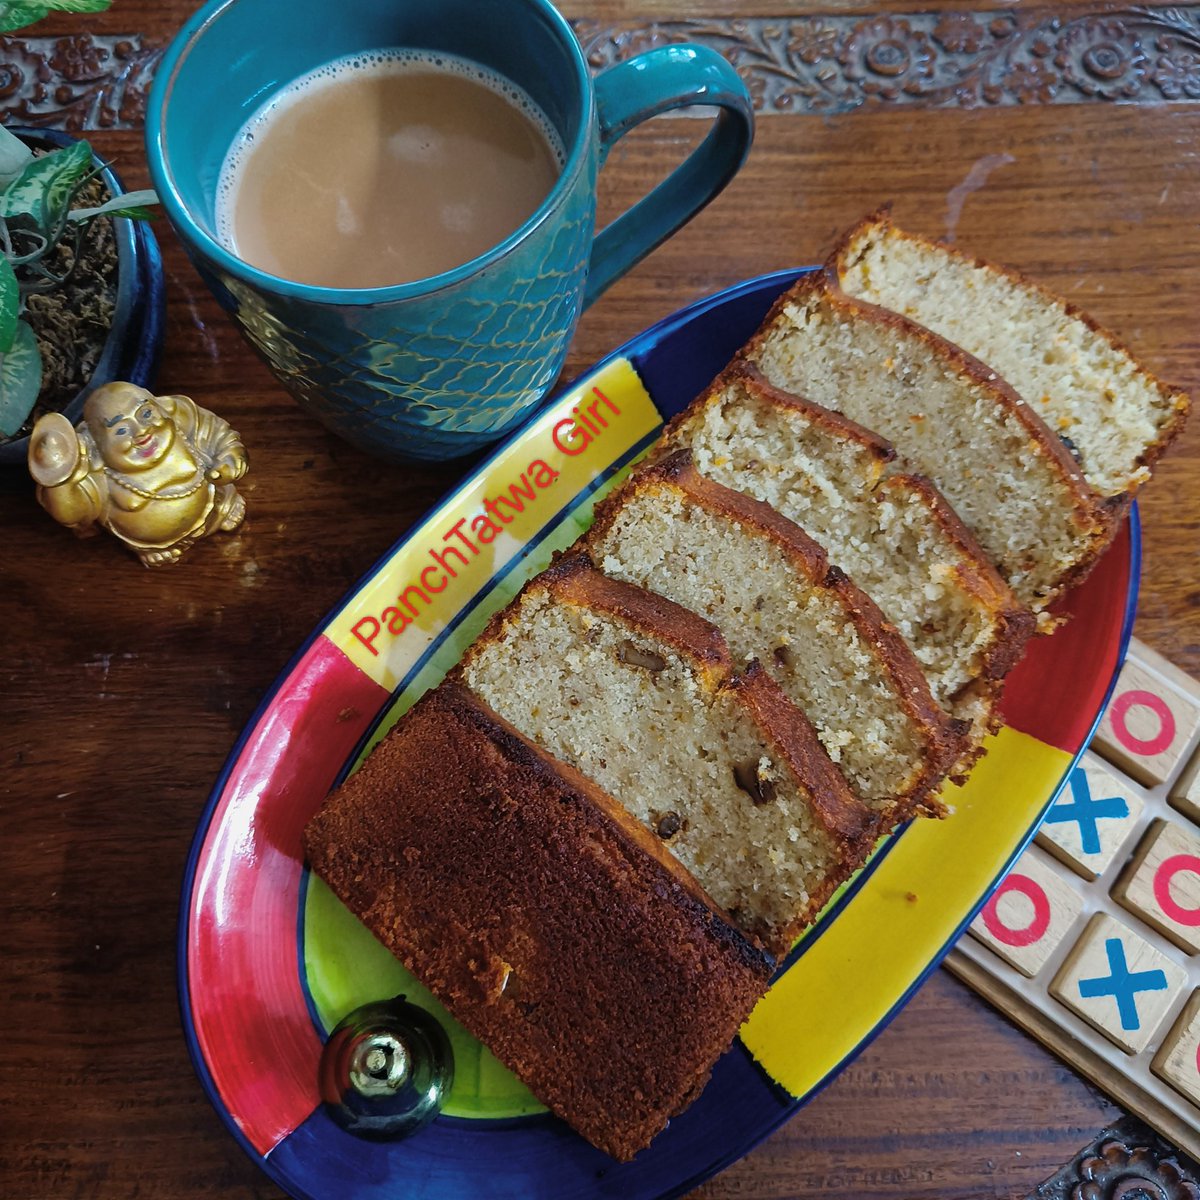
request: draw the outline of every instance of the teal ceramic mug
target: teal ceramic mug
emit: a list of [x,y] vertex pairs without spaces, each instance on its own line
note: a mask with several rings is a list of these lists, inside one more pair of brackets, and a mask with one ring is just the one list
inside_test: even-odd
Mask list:
[[[211,0],[180,30],[158,69],[148,109],[147,138],[151,175],[170,220],[206,282],[290,392],[330,428],[367,452],[399,461],[452,459],[497,439],[534,409],[557,378],[581,310],[714,197],[741,166],[754,133],[749,93],[725,59],[701,46],[663,46],[593,77],[568,23],[544,0]],[[326,289],[271,276],[239,259],[216,238],[216,192],[220,166],[242,127],[271,94],[321,65],[356,53],[394,47],[452,54],[477,62],[522,87],[556,129],[566,154],[560,177],[539,209],[513,234],[473,261],[429,279],[370,289]],[[715,106],[717,117],[704,142],[658,187],[597,235],[595,231],[597,172],[611,146],[635,125],[659,113],[692,104]]]

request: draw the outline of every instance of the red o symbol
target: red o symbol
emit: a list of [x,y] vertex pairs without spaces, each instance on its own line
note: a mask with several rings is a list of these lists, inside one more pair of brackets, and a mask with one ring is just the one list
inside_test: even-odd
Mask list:
[[[1051,918],[1051,911],[1048,899],[1042,887],[1026,875],[1010,874],[1001,884],[980,913],[986,928],[997,941],[1013,947],[1024,947],[1034,944],[1046,934]],[[1006,925],[1001,919],[998,912],[999,901],[1010,891],[1018,892],[1029,900],[1033,910],[1031,920],[1024,928],[1015,928]]]
[[[1175,718],[1169,706],[1158,696],[1148,691],[1135,689],[1122,693],[1112,702],[1109,712],[1111,723],[1117,739],[1126,749],[1143,756],[1153,756],[1166,750],[1174,739],[1176,731]],[[1146,708],[1155,714],[1159,722],[1159,732],[1149,739],[1140,738],[1131,732],[1126,724],[1129,711],[1135,707]]]
[[1156,870],[1153,880],[1153,893],[1161,911],[1170,919],[1178,924],[1190,927],[1200,926],[1200,907],[1188,908],[1176,902],[1171,894],[1170,883],[1176,875],[1187,871],[1200,877],[1200,857],[1187,854],[1178,854],[1165,859]]

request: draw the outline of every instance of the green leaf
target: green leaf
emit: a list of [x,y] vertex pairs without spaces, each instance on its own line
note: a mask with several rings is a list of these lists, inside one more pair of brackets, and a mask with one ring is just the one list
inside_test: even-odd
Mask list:
[[0,354],[6,354],[11,350],[16,331],[17,321],[20,308],[20,299],[19,286],[13,269],[7,258],[0,255]]
[[51,233],[69,203],[75,186],[90,169],[92,161],[90,145],[81,141],[36,158],[30,162],[0,196],[0,217],[30,214],[43,233]]
[[15,337],[11,349],[0,357],[0,434],[9,438],[17,433],[35,405],[41,387],[42,364],[36,338],[30,326],[25,321],[19,321],[16,326]]
[[93,13],[103,11],[110,7],[111,0],[10,0],[0,4],[0,33],[11,32],[41,20],[52,10],[71,13]]
[[154,221],[161,215],[156,210],[142,206],[134,206],[114,211],[108,215],[115,217],[122,217],[133,220]]
[[44,0],[52,10],[67,13],[94,13],[104,11],[110,7],[112,0]]
[[12,0],[7,3],[0,3],[0,34],[12,32],[44,18],[50,10],[47,4],[26,2],[26,0]]
[[129,217],[133,219],[147,219],[155,215],[145,206],[158,204],[157,193],[150,188],[122,194],[97,207],[74,209],[69,215],[69,219],[74,222],[85,221],[101,215]]
[[17,177],[33,158],[32,150],[18,137],[0,125],[0,190]]

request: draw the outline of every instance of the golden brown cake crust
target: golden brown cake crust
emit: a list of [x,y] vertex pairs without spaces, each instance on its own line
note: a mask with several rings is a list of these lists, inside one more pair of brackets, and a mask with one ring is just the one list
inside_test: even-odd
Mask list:
[[897,456],[896,448],[878,433],[840,413],[772,384],[755,363],[735,357],[722,375],[721,380],[735,381],[765,400],[785,408],[789,407],[805,413],[811,421],[826,428],[829,432],[856,442],[868,449],[881,464],[892,463]]
[[629,584],[610,579],[599,572],[584,551],[569,550],[557,556],[548,568],[528,581],[509,604],[494,615],[453,673],[457,679],[464,675],[463,667],[480,648],[499,639],[510,621],[520,620],[522,598],[539,591],[546,591],[569,603],[600,610],[647,631],[677,649],[706,671],[714,683],[728,679],[734,669],[725,641],[716,627],[698,615],[655,594]]
[[[874,647],[879,665],[911,721],[921,729],[926,748],[921,774],[891,816],[901,821],[929,799],[963,751],[964,729],[946,715],[931,694],[926,676],[902,637],[885,619],[875,602],[839,568],[829,563],[827,552],[801,528],[767,503],[727,487],[700,474],[688,449],[679,449],[635,472],[624,485],[597,508],[595,521],[587,539],[589,546],[600,543],[619,516],[626,495],[637,489],[674,486],[698,506],[737,522],[769,540],[813,589],[832,593],[839,608],[847,615],[863,642]],[[930,811],[940,814],[942,809],[932,800]]]
[[620,806],[578,773],[548,757],[458,684],[446,683],[422,699],[307,826],[303,843],[311,865],[351,910],[543,1101],[593,1143],[618,1159],[628,1160],[697,1094],[767,984],[774,964],[703,902],[686,872],[631,825]]
[[1030,439],[1038,445],[1074,502],[1072,520],[1082,535],[1096,537],[1110,533],[1107,510],[1096,492],[1088,484],[1072,455],[1041,419],[995,371],[959,347],[904,316],[842,293],[834,270],[825,268],[802,278],[778,299],[758,332],[738,354],[752,360],[765,331],[787,305],[822,304],[847,317],[864,319],[922,344],[969,385],[989,393],[994,402],[1019,422]]
[[829,758],[815,730],[801,709],[791,702],[755,659],[730,683],[774,750],[805,786],[814,815],[837,843],[840,854],[840,867],[809,883],[807,905],[784,927],[758,932],[768,952],[778,958],[785,956],[798,936],[816,920],[834,892],[862,866],[881,831],[879,817],[854,796],[838,768]]
[[[1090,573],[1117,532],[1125,507],[1121,497],[1102,498],[1087,482],[1071,454],[1034,411],[996,372],[956,345],[902,315],[842,293],[834,269],[826,267],[800,279],[775,302],[762,325],[737,355],[748,362],[759,358],[766,338],[789,305],[823,306],[845,318],[865,320],[921,345],[969,386],[987,393],[1000,409],[1014,418],[1048,465],[1065,493],[1063,512],[1068,527],[1074,530],[1075,558],[1054,580],[1052,590],[1043,597],[1046,603],[1083,580]],[[1041,628],[1052,629],[1054,621],[1046,621]]]
[[807,717],[786,696],[755,660],[735,675],[726,642],[716,626],[679,605],[648,590],[602,575],[583,552],[561,559],[539,577],[564,600],[605,611],[666,641],[674,634],[683,650],[722,666],[726,676],[720,684],[736,691],[811,795],[814,807],[827,829],[848,846],[856,845],[874,832],[875,816],[853,795],[839,769],[832,763]]
[[707,398],[720,392],[730,385],[739,386],[769,403],[802,412],[814,423],[828,430],[832,435],[845,438],[865,447],[880,468],[896,459],[896,450],[886,439],[842,414],[771,384],[754,363],[736,357],[699,397],[673,417],[664,428],[649,457],[652,461],[675,450],[678,445],[674,434],[702,408]]
[[[958,548],[964,560],[953,565],[953,573],[960,587],[993,615],[995,634],[981,653],[980,680],[969,685],[976,695],[988,695],[992,705],[997,701],[1004,677],[1020,658],[1038,623],[1033,613],[1021,603],[956,512],[931,481],[916,474],[878,475],[869,499],[882,500],[892,492],[918,493],[947,538]],[[667,425],[651,456],[651,461],[662,460],[679,448],[678,431],[699,413],[711,399],[733,383],[763,403],[804,413],[805,418],[837,437],[862,445],[881,469],[896,458],[896,451],[886,439],[826,407],[770,384],[754,364],[736,360],[712,385]],[[957,763],[958,772],[964,772],[978,756],[978,751]]]
[[[739,926],[777,956],[786,953],[796,932],[819,914],[820,906],[812,897],[828,896],[863,860],[876,831],[877,817],[853,793],[825,750],[810,722],[754,661],[737,674],[727,646],[717,627],[684,607],[645,589],[602,575],[585,552],[575,551],[557,559],[547,570],[530,581],[506,611],[509,620],[521,620],[522,599],[540,590],[554,596],[561,603],[607,614],[631,630],[668,644],[704,676],[703,683],[715,693],[723,692],[746,712],[758,732],[791,772],[814,817],[839,848],[840,858],[830,876],[805,885],[810,898],[799,919],[782,934],[779,929],[751,924],[734,914]],[[470,657],[486,645],[489,638],[501,638],[504,627],[494,619],[449,678],[459,683],[469,678]]]
[[1003,679],[1023,654],[1028,641],[1035,631],[1037,622],[1031,610],[1022,605],[982,550],[974,536],[933,483],[926,477],[914,474],[887,476],[875,491],[878,497],[884,496],[891,490],[903,490],[921,494],[943,533],[960,551],[965,561],[954,565],[955,575],[963,589],[973,595],[992,613],[997,625],[996,635],[984,652],[980,678],[995,681]]
[[551,565],[537,580],[556,596],[568,602],[599,610],[647,631],[678,648],[690,657],[726,674],[732,673],[733,666],[724,638],[712,623],[678,604],[645,589],[610,578],[597,570],[586,552],[570,552]]
[[[1005,278],[1036,295],[1047,304],[1078,320],[1091,332],[1119,353],[1136,363],[1138,359],[1131,350],[1117,335],[1070,302],[1017,270],[966,253],[954,246],[896,229],[892,222],[890,202],[863,218],[842,236],[828,257],[827,268],[837,279],[847,267],[856,243],[878,231],[885,235],[890,232],[910,242],[932,248],[970,266]],[[1161,380],[1146,370],[1141,372],[1173,411],[1172,420],[1163,426],[1158,436],[1137,459],[1137,465],[1152,468],[1172,442],[1182,431],[1190,411],[1190,397],[1181,389]],[[1124,506],[1111,512],[1111,518],[1118,523],[1126,511]]]
[[[955,567],[955,573],[963,587],[1003,620],[1006,637],[988,649],[985,678],[1000,678],[1022,655],[1027,638],[1036,624],[1032,612],[1022,605],[953,508],[929,478],[914,474],[893,474],[880,478],[872,495],[882,497],[890,490],[919,491],[942,529],[971,565]],[[677,445],[670,435],[702,406],[708,397],[734,381],[764,402],[804,413],[808,419],[837,436],[863,445],[881,466],[895,461],[896,449],[885,439],[839,413],[769,383],[753,363],[735,361],[706,392],[674,418],[660,437],[660,458],[674,451]]]
[[847,850],[846,859],[856,864],[862,861],[862,847],[874,840],[877,817],[851,793],[842,774],[829,758],[813,727],[801,709],[790,701],[757,660],[752,660],[731,683],[774,747],[809,790],[813,807],[825,827]]
[[724,639],[717,627],[684,607],[645,589],[604,576],[585,553],[575,553],[561,559],[538,578],[565,601],[604,611],[664,641],[674,640],[684,652],[720,670],[715,682],[736,692],[791,767],[801,785],[811,791],[814,807],[827,829],[849,847],[872,835],[876,817],[853,795],[839,769],[832,763],[808,719],[754,660],[736,674]]

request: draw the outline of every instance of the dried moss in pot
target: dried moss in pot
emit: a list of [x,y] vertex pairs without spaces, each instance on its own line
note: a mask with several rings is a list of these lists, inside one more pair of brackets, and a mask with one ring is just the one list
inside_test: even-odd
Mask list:
[[[59,247],[53,269],[70,273],[69,289],[34,295],[27,298],[26,318],[35,334],[42,361],[42,381],[37,403],[17,436],[26,436],[39,416],[48,411],[62,411],[73,397],[90,381],[111,328],[116,303],[117,249],[111,220],[103,217],[92,225],[77,252],[65,245]],[[99,205],[111,198],[100,180],[93,180],[81,197],[88,205]]]
[[119,257],[111,217],[145,217],[145,205],[156,200],[151,191],[113,196],[115,177],[100,178],[104,170],[85,142],[71,142],[39,153],[6,129],[0,128],[0,438],[5,442],[24,441],[34,420],[44,412],[66,410],[91,380],[110,340],[117,305]]

